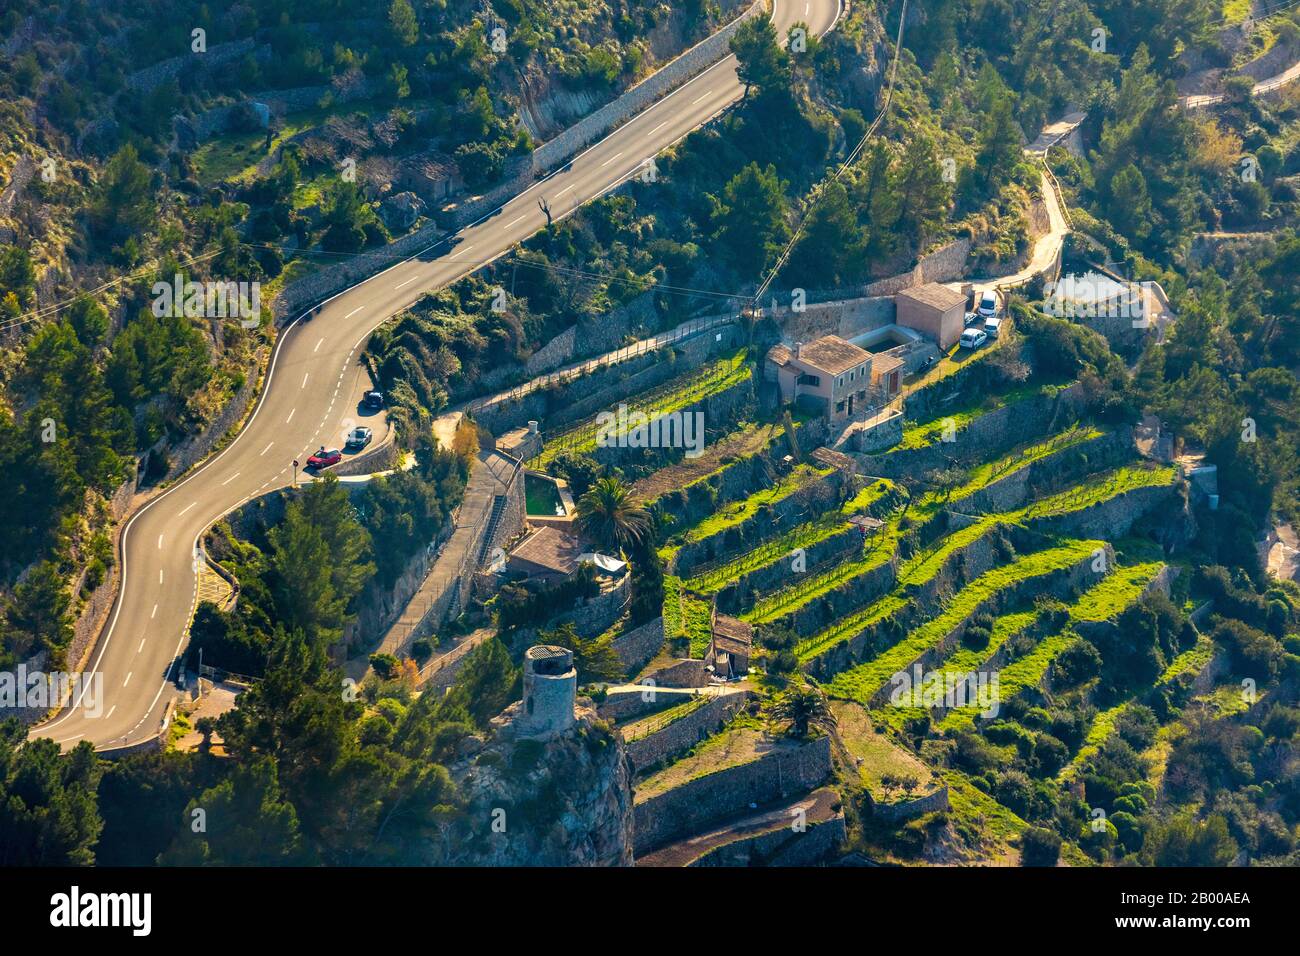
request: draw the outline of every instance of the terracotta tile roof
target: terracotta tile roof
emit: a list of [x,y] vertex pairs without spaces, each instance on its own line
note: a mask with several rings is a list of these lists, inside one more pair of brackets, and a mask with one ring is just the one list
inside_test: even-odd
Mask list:
[[896,294],[896,298],[906,298],[942,312],[958,306],[965,307],[966,297],[960,292],[938,283],[932,282],[902,290]]
[[527,536],[509,555],[510,559],[522,561],[547,570],[566,575],[572,573],[579,565],[579,556],[590,549],[579,536],[548,526],[537,529]]
[[898,357],[884,353],[876,353],[873,357],[872,371],[873,377],[878,377],[896,369],[904,364],[904,360]]
[[786,366],[793,357],[793,351],[783,344],[776,344],[767,352],[767,360],[779,366]]
[[713,621],[712,634],[715,647],[729,653],[749,654],[752,646],[753,638],[753,627],[746,622],[728,615],[718,614]]
[[827,335],[803,345],[798,355],[799,361],[832,375],[837,375],[871,360],[871,353],[834,335]]

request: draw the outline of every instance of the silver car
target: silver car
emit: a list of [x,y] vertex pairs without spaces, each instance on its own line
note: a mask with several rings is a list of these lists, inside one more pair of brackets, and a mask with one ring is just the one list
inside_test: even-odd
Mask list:
[[358,451],[365,448],[371,441],[373,437],[372,429],[363,426],[354,428],[348,435],[346,439],[345,446],[346,450]]

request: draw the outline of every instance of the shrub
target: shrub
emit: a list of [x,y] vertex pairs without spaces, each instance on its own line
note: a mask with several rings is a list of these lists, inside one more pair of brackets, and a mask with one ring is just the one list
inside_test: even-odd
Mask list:
[[1038,867],[1052,867],[1057,864],[1062,841],[1059,835],[1048,829],[1040,827],[1031,827],[1023,833],[1021,840],[1021,861],[1023,866]]
[[399,662],[395,656],[385,653],[375,653],[370,656],[369,660],[371,666],[380,677],[385,680],[391,679],[396,675]]
[[1039,735],[1034,744],[1034,761],[1041,776],[1048,776],[1054,774],[1064,766],[1069,756],[1069,752],[1064,743],[1046,732]]
[[1054,663],[1053,672],[1056,679],[1066,688],[1076,687],[1097,676],[1101,672],[1102,658],[1096,647],[1086,640],[1079,639],[1063,650]]

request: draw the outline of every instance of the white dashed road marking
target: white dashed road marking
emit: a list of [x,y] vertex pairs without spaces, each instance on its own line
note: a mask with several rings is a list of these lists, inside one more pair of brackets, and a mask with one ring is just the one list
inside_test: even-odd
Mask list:
[[349,318],[364,308],[364,305],[353,310],[345,315],[345,319]]
[[223,487],[228,484],[240,475],[239,471],[233,474],[223,482],[221,483]]
[[325,338],[321,338],[313,349],[313,353],[319,352],[318,351]]
[[653,136],[657,132],[661,129],[668,124],[668,121],[664,121],[657,126],[648,133],[647,132],[647,137]]
[[260,456],[264,456],[270,449],[274,444],[274,442],[270,442],[263,450],[260,454]]
[[288,417],[285,422],[286,425],[291,422],[296,412],[296,408],[290,412]]
[[609,165],[623,155],[622,150],[605,162],[601,164],[601,169]]
[[179,515],[183,515],[194,507],[198,502],[193,502],[180,512]]
[[305,389],[309,376],[310,372],[306,372],[304,376],[302,383],[301,388]]
[[133,675],[133,672],[128,672],[122,686],[126,687],[130,680]]
[[693,101],[692,105],[696,105],[701,102],[705,99],[710,95],[712,91],[708,90],[702,95],[694,101]]
[[417,280],[420,277],[417,275],[395,286],[394,289],[400,289],[409,284]]
[[469,245],[462,248],[454,255],[450,256],[448,260],[453,260],[457,258],[466,252],[470,251],[473,247],[473,245]]

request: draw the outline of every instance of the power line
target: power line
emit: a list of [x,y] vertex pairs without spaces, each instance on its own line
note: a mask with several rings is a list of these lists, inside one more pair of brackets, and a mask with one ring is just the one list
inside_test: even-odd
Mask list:
[[[499,262],[503,262],[519,266],[595,280],[601,280],[639,286],[646,280],[566,266],[548,262],[538,262],[511,252],[496,257],[483,259],[465,259],[460,262],[479,268]],[[671,285],[664,283],[655,283],[647,291],[660,291],[679,295],[746,300],[750,297],[746,294]],[[307,256],[328,256],[340,259],[353,259],[370,254],[366,252],[351,253],[322,250],[306,250],[302,253]],[[280,248],[272,244],[245,243],[251,248]]]
[[[50,315],[54,315],[69,308],[84,295],[96,295],[116,285],[147,277],[153,274],[161,263],[155,262],[152,266],[134,273],[119,277],[104,283],[97,287],[77,293],[74,297],[16,317],[0,326],[0,332],[6,332]],[[218,249],[182,260],[176,265],[185,266],[210,259],[221,253]]]
[[787,262],[795,246],[802,235],[805,225],[818,201],[825,192],[827,186],[838,181],[856,161],[872,136],[876,133],[890,109],[900,55],[907,8],[907,0],[903,0],[895,46],[884,102],[881,109],[862,138],[830,179],[820,184],[809,199],[795,230],[772,269],[753,295],[751,301],[751,309],[755,307]]
[[[592,280],[597,280],[637,287],[644,285],[649,278],[635,278],[563,266],[548,262],[538,262],[510,253],[493,259],[467,260],[477,269],[501,260],[519,266]],[[97,287],[79,293],[74,297],[25,314],[0,325],[0,332],[7,332],[59,313],[69,308],[83,295],[96,295],[112,287],[154,275],[158,264],[151,267],[104,283]],[[750,297],[744,294],[650,282],[645,290],[686,297],[745,301]],[[302,250],[303,257],[321,256],[339,259],[355,259],[370,253],[351,253],[322,250]],[[208,260],[219,254],[220,249],[180,261],[177,266],[185,266]],[[264,243],[240,243],[248,248],[281,250],[278,245]]]
[[[1254,22],[1261,22],[1300,4],[1300,0],[1287,0],[1289,1],[1266,10],[1257,16],[1249,14],[1244,18],[1245,21]],[[1224,16],[1207,22],[1206,26],[1217,26],[1230,22],[1228,17]]]

